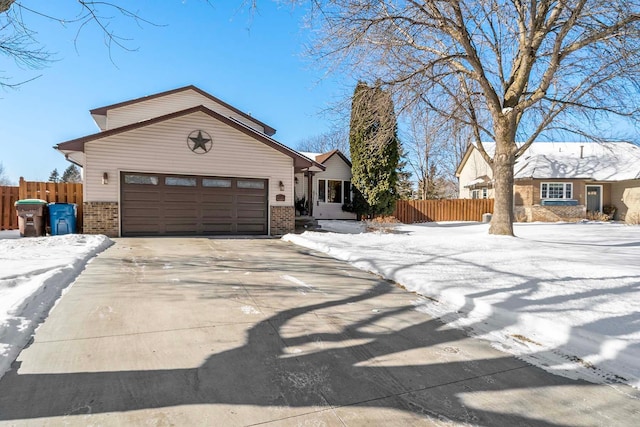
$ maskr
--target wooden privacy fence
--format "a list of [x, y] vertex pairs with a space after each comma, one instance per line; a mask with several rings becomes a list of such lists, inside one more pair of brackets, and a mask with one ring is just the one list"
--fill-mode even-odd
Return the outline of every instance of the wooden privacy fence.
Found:
[[19, 198], [19, 187], [0, 186], [0, 230], [10, 230], [18, 228], [18, 221], [14, 204]]
[[77, 205], [77, 228], [78, 232], [82, 232], [83, 204], [83, 191], [81, 183], [65, 183], [39, 182], [25, 181], [21, 176], [19, 187], [0, 187], [0, 206], [1, 210], [0, 223], [0, 229], [17, 229], [18, 227], [16, 211], [14, 206], [15, 200], [30, 199], [41, 199], [47, 202], [66, 203], [73, 203]]
[[444, 199], [442, 200], [398, 200], [395, 211], [392, 215], [400, 221], [409, 224], [414, 223], [440, 221], [482, 221], [482, 215], [485, 213], [493, 213], [494, 199]]

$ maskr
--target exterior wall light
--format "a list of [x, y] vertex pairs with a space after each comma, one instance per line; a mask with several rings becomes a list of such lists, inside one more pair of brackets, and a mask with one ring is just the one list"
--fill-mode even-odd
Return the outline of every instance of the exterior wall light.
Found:
[[284, 183], [282, 182], [284, 181], [279, 181], [279, 187], [280, 191], [284, 191], [285, 187]]
[[102, 184], [107, 185], [108, 183], [108, 173], [106, 172], [104, 172], [102, 178]]

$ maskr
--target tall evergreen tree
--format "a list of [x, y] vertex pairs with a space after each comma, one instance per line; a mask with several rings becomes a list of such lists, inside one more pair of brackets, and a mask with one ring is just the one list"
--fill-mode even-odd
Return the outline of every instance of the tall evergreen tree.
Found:
[[408, 161], [406, 158], [406, 152], [401, 144], [399, 147], [399, 158], [397, 170], [397, 177], [396, 192], [399, 199], [405, 199], [403, 200], [413, 199], [415, 194], [413, 186], [413, 182], [411, 181], [412, 173], [407, 170]]
[[350, 147], [352, 166], [352, 184], [360, 192], [368, 207], [367, 211], [358, 213], [366, 213], [370, 215], [389, 214], [393, 212], [398, 195], [396, 191], [398, 160], [399, 162], [399, 142], [397, 134], [397, 122], [391, 97], [389, 93], [381, 89], [378, 85], [370, 87], [365, 82], [359, 82], [355, 89], [352, 102], [350, 133]]
[[57, 168], [55, 168], [51, 173], [48, 179], [48, 182], [52, 182], [55, 183], [60, 182], [60, 176], [58, 170], [57, 172]]
[[72, 164], [64, 170], [61, 180], [63, 182], [73, 183], [77, 183], [82, 182], [82, 180], [80, 172], [76, 165]]

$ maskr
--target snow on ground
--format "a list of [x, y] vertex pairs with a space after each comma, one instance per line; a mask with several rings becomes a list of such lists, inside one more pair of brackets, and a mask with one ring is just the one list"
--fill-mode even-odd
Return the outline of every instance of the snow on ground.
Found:
[[44, 320], [64, 289], [73, 282], [88, 261], [98, 253], [110, 246], [111, 242], [106, 236], [96, 235], [68, 235], [32, 238], [19, 238], [19, 231], [0, 231], [0, 378], [4, 375], [23, 347], [27, 344], [38, 325]]
[[315, 249], [392, 280], [428, 298], [416, 297], [415, 308], [491, 342], [495, 347], [554, 373], [595, 382], [624, 382], [640, 388], [640, 227], [611, 223], [543, 223], [515, 224], [516, 238], [488, 235], [488, 224], [470, 223], [434, 223], [396, 226], [393, 233], [374, 232], [362, 233], [358, 222], [321, 222], [322, 227], [356, 234], [306, 232], [300, 235], [286, 235], [282, 239], [310, 248]]

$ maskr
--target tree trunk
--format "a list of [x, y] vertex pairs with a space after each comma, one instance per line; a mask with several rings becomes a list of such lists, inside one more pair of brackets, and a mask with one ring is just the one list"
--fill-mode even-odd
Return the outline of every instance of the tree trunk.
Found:
[[493, 161], [494, 193], [494, 210], [489, 230], [489, 234], [514, 236], [513, 229], [514, 216], [513, 207], [514, 200], [513, 191], [514, 175], [515, 153], [516, 151], [515, 138], [508, 126], [502, 126], [496, 133], [496, 146]]

